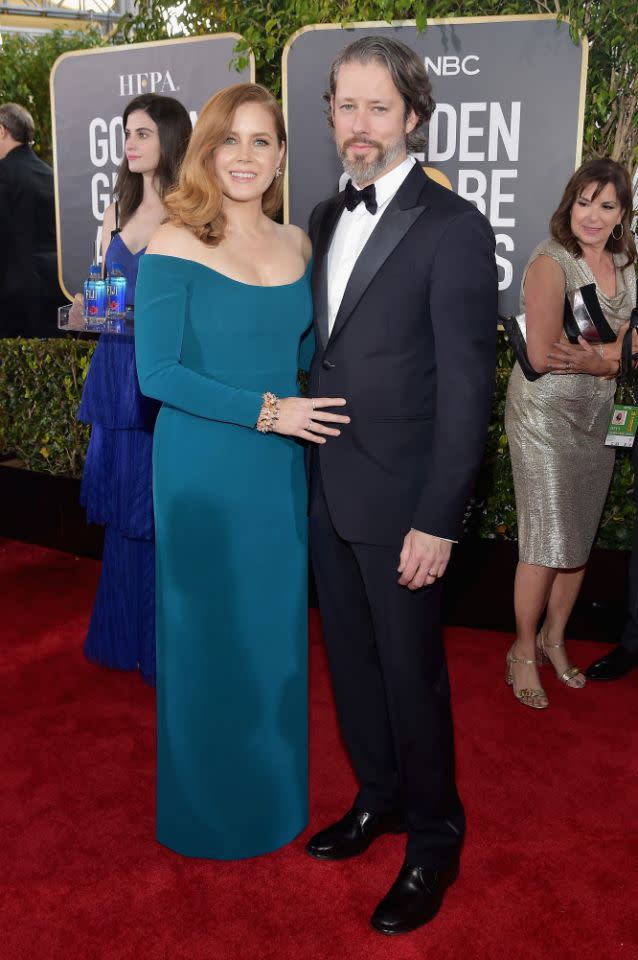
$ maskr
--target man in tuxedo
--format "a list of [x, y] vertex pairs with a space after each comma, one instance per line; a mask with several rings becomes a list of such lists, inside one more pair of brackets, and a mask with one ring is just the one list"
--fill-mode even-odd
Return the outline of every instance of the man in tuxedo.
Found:
[[341, 860], [361, 853], [381, 834], [407, 831], [406, 859], [398, 877], [373, 914], [372, 925], [387, 934], [409, 931], [431, 920], [456, 876], [465, 823], [455, 783], [448, 677], [441, 636], [441, 584], [482, 456], [493, 389], [497, 311], [497, 281], [492, 228], [474, 206], [428, 178], [409, 153], [424, 146], [420, 130], [433, 111], [430, 83], [422, 61], [408, 46], [387, 37], [362, 37], [341, 51], [331, 68], [329, 98], [337, 150], [350, 180], [343, 192], [317, 206], [311, 217], [316, 348], [310, 374], [310, 396], [345, 396], [351, 423], [341, 429], [339, 443], [320, 445], [309, 455], [311, 552], [340, 725], [360, 787], [352, 807], [341, 820], [314, 836], [305, 849], [318, 860]]
[[51, 168], [38, 158], [32, 149], [34, 123], [29, 111], [15, 103], [0, 104], [0, 337], [52, 337], [58, 335], [56, 309], [66, 299], [60, 291], [57, 278], [57, 265], [53, 176]]

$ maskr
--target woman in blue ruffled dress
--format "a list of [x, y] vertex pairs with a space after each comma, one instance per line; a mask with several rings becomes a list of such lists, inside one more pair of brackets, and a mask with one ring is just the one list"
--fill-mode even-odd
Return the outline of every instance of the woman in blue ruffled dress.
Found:
[[[141, 394], [136, 373], [133, 336], [103, 334], [98, 343], [85, 384], [77, 419], [93, 426], [80, 490], [88, 521], [105, 525], [102, 571], [84, 649], [87, 659], [104, 666], [124, 670], [139, 670], [146, 682], [155, 684], [155, 560], [151, 471], [152, 437], [159, 404]], [[115, 190], [117, 201], [104, 212], [102, 250], [107, 273], [117, 263], [127, 279], [127, 303], [133, 305], [139, 262], [153, 233], [165, 218], [163, 197], [175, 181], [192, 129], [188, 112], [176, 99], [148, 93], [132, 100], [124, 110], [125, 157], [119, 169]]]

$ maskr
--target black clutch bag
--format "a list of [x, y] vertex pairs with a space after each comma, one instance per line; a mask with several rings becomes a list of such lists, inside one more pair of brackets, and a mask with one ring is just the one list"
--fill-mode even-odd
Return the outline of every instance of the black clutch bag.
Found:
[[503, 326], [517, 361], [526, 379], [530, 381], [535, 381], [543, 375], [533, 368], [529, 360], [526, 343], [526, 318], [524, 312], [523, 314], [508, 316], [500, 316], [499, 318]]
[[[580, 335], [590, 343], [612, 342], [616, 340], [616, 336], [605, 317], [597, 297], [595, 282], [579, 288], [565, 296], [563, 325], [566, 336], [570, 343], [577, 344]], [[526, 318], [524, 313], [514, 316], [500, 317], [512, 349], [524, 375], [531, 382], [544, 375], [534, 369], [529, 360], [526, 343]]]
[[570, 343], [576, 344], [580, 335], [590, 343], [606, 343], [616, 341], [616, 336], [605, 318], [597, 296], [595, 282], [576, 289], [570, 294], [565, 296], [564, 331]]

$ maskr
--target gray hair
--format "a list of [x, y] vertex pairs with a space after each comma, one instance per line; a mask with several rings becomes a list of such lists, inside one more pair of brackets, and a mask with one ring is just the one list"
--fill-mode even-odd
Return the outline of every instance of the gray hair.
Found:
[[30, 144], [33, 142], [35, 133], [35, 125], [32, 117], [28, 110], [19, 104], [9, 102], [0, 105], [0, 123], [8, 132], [14, 140], [21, 144]]
[[[435, 108], [429, 76], [421, 59], [414, 50], [402, 42], [389, 37], [367, 35], [354, 41], [341, 50], [332, 63], [329, 76], [329, 92], [323, 95], [328, 104], [335, 95], [338, 72], [343, 64], [355, 61], [364, 64], [374, 61], [379, 62], [388, 69], [394, 84], [404, 101], [406, 119], [412, 110], [418, 118], [417, 127], [407, 135], [406, 144], [408, 152], [419, 152], [423, 150], [426, 142], [425, 132], [420, 128], [428, 122]], [[332, 117], [328, 114], [329, 123], [332, 127]]]

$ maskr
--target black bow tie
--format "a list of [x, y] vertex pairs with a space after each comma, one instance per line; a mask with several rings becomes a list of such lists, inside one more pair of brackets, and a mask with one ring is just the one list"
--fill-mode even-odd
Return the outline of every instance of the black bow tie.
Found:
[[378, 208], [374, 183], [368, 185], [361, 190], [359, 190], [353, 185], [352, 180], [349, 180], [345, 188], [345, 203], [346, 207], [349, 211], [353, 211], [361, 201], [363, 203], [370, 214], [375, 215]]

